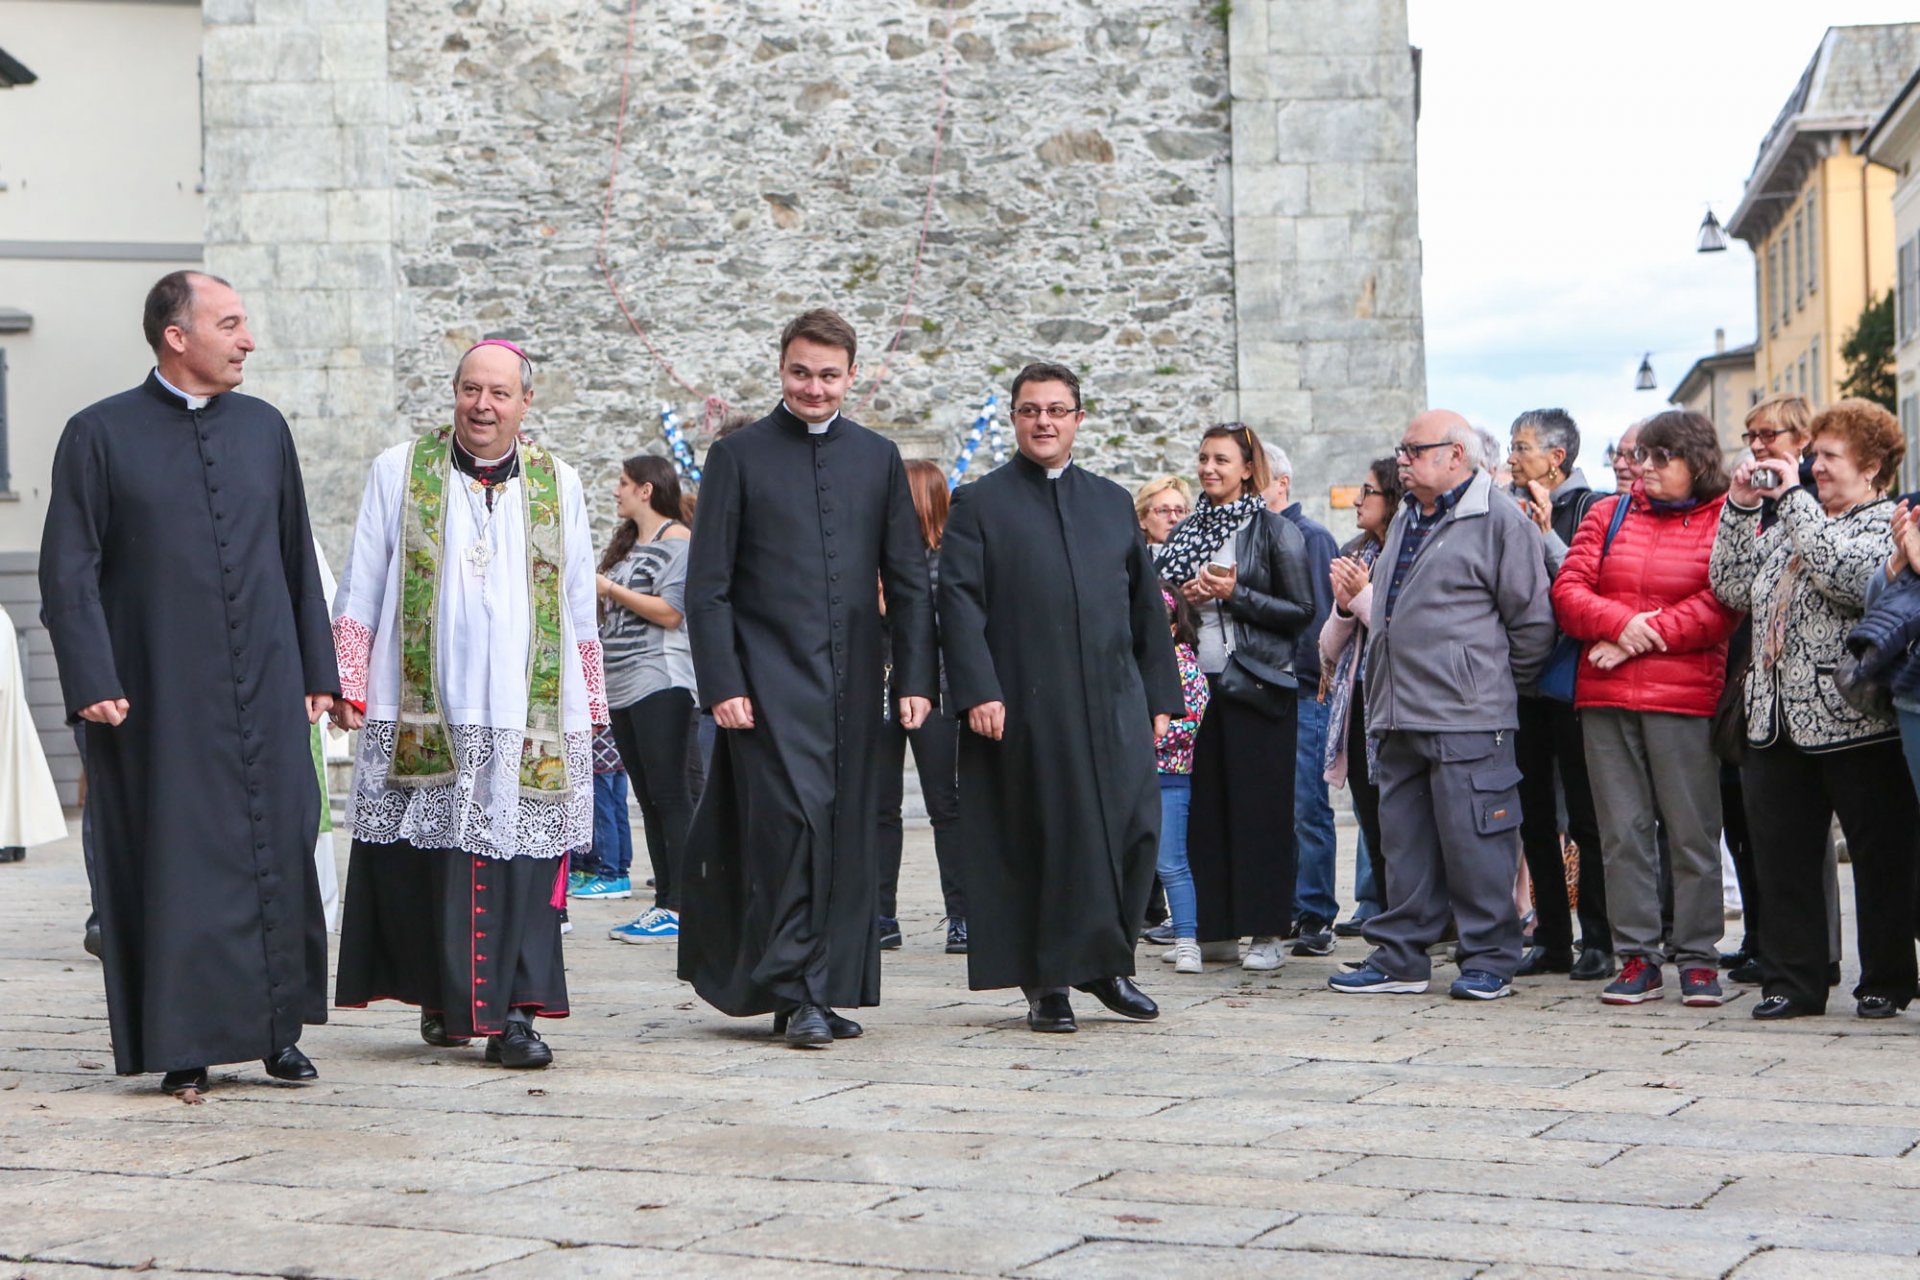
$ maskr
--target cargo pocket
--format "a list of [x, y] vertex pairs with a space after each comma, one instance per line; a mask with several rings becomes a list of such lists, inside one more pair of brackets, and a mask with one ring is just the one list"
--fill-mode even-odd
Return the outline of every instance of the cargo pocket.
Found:
[[1492, 765], [1471, 771], [1470, 776], [1476, 826], [1481, 835], [1489, 835], [1516, 830], [1521, 825], [1521, 808], [1517, 789], [1523, 775], [1517, 767], [1509, 765]]

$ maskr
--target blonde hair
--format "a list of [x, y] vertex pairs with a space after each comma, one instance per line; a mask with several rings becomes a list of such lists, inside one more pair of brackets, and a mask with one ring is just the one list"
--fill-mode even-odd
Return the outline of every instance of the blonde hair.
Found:
[[1751, 430], [1757, 421], [1771, 428], [1792, 431], [1805, 440], [1810, 438], [1813, 415], [1812, 408], [1805, 397], [1795, 393], [1777, 393], [1766, 397], [1754, 405], [1745, 416], [1744, 426]]
[[1137, 520], [1144, 520], [1153, 500], [1161, 494], [1169, 490], [1177, 491], [1183, 502], [1190, 506], [1192, 501], [1191, 490], [1184, 478], [1170, 473], [1146, 481], [1136, 489], [1134, 503]]

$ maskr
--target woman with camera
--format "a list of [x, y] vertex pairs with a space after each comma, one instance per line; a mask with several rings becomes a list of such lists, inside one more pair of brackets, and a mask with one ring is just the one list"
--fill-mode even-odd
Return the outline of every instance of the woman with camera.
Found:
[[[1756, 868], [1768, 914], [1761, 965], [1765, 997], [1752, 1011], [1755, 1019], [1776, 1020], [1825, 1012], [1827, 953], [1822, 869], [1826, 835], [1836, 813], [1845, 834], [1853, 868], [1861, 979], [1854, 993], [1860, 1018], [1893, 1018], [1915, 996], [1915, 869], [1920, 850], [1920, 808], [1906, 772], [1894, 719], [1850, 705], [1834, 682], [1846, 635], [1863, 616], [1867, 583], [1887, 563], [1894, 503], [1885, 494], [1906, 449], [1898, 423], [1888, 411], [1868, 401], [1846, 398], [1816, 415], [1810, 425], [1816, 498], [1790, 466], [1770, 457], [1740, 464], [1734, 473], [1709, 564], [1713, 591], [1723, 604], [1752, 614], [1752, 657], [1745, 681], [1746, 755], [1743, 784]], [[1765, 533], [1759, 531], [1762, 502], [1774, 502], [1777, 520]]]

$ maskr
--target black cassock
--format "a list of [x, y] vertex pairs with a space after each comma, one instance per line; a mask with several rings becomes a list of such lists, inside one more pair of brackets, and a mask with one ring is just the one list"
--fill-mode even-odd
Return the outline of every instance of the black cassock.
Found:
[[92, 405], [69, 420], [56, 453], [38, 573], [69, 716], [97, 702], [124, 697], [131, 707], [121, 727], [91, 723], [85, 736], [89, 815], [96, 843], [95, 889], [116, 1070], [123, 1074], [166, 1071], [263, 1058], [298, 1041], [303, 1024], [326, 1021], [326, 938], [314, 861], [320, 800], [303, 696], [339, 691], [328, 613], [318, 574], [298, 460], [287, 424], [271, 404], [237, 393], [222, 394], [195, 412], [151, 375], [143, 386]]
[[817, 436], [782, 405], [764, 419], [715, 443], [706, 460], [688, 564], [686, 618], [703, 706], [746, 695], [754, 704], [755, 728], [719, 731], [711, 772], [688, 834], [677, 972], [725, 1014], [745, 1016], [811, 1003], [834, 1007], [872, 1006], [879, 1000], [874, 763], [883, 708], [882, 582], [891, 628], [894, 694], [932, 698], [936, 691], [932, 609], [923, 545], [902, 460], [893, 442], [840, 416]]
[[[949, 689], [963, 726], [959, 763], [963, 879], [969, 910], [971, 988], [1065, 986], [1134, 972], [1135, 940], [1153, 878], [1161, 818], [1151, 716], [1182, 714], [1182, 693], [1159, 583], [1126, 490], [1072, 465], [1054, 480], [1023, 455], [957, 491], [942, 543], [939, 612]], [[965, 712], [993, 700], [1006, 704], [1005, 735], [997, 742], [966, 729]]]

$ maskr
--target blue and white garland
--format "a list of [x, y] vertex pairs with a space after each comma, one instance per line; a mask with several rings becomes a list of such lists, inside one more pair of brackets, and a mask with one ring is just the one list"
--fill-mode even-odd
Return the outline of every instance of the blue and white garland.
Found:
[[949, 489], [957, 488], [977, 451], [983, 443], [988, 445], [993, 462], [997, 465], [1004, 462], [1007, 456], [1004, 435], [997, 416], [997, 393], [989, 393], [982, 408], [963, 441], [958, 456], [949, 476]]
[[682, 479], [697, 485], [701, 480], [702, 472], [696, 461], [691, 448], [682, 435], [677, 414], [670, 406], [663, 405], [661, 409], [662, 432], [677, 471]]

